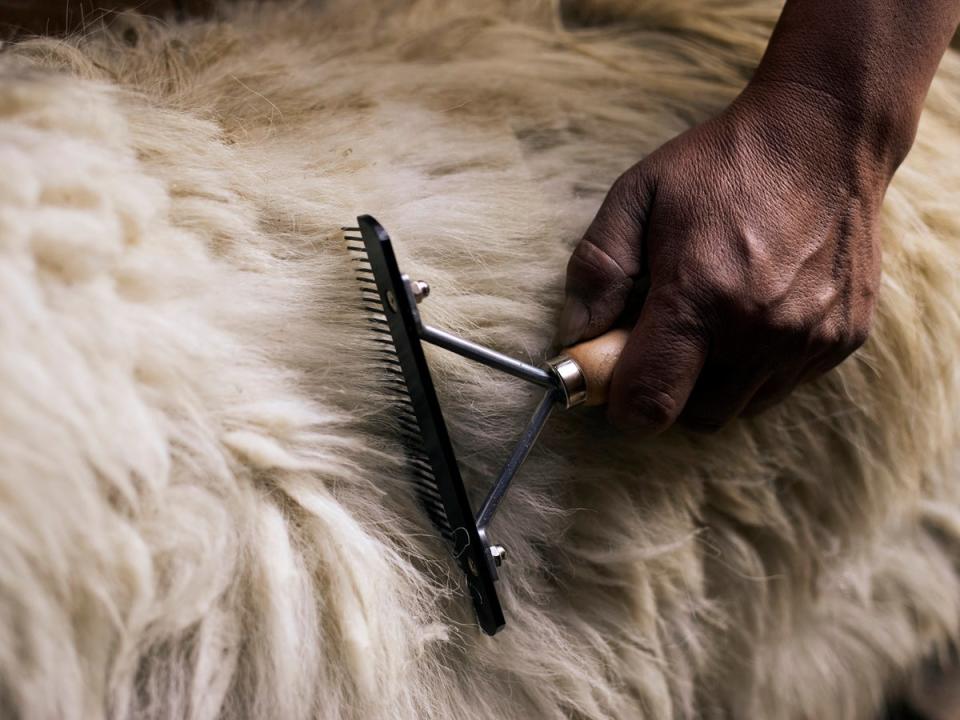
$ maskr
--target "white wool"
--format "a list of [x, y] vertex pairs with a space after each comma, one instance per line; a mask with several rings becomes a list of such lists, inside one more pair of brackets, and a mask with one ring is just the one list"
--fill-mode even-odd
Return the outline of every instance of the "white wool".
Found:
[[[770, 32], [778, 4], [761, 0], [498, 2], [407, 0], [390, 4], [340, 1], [223, 8], [217, 20], [172, 24], [130, 16], [74, 39], [25, 41], [0, 53], [0, 616], [0, 708], [20, 718], [591, 718], [871, 718], [923, 659], [960, 637], [960, 486], [958, 482], [960, 307], [960, 58], [949, 52], [931, 90], [915, 147], [889, 190], [883, 214], [884, 280], [875, 328], [869, 343], [844, 365], [772, 411], [707, 437], [680, 431], [637, 442], [610, 431], [597, 411], [562, 413], [552, 420], [490, 531], [510, 552], [499, 583], [509, 624], [495, 639], [480, 635], [447, 551], [415, 503], [340, 231], [359, 213], [374, 213], [395, 238], [404, 269], [433, 286], [422, 311], [429, 321], [534, 363], [546, 357], [561, 300], [565, 260], [617, 173], [676, 133], [720, 110], [746, 81]], [[467, 483], [478, 502], [535, 402], [535, 393], [509, 378], [438, 350], [428, 354]]]

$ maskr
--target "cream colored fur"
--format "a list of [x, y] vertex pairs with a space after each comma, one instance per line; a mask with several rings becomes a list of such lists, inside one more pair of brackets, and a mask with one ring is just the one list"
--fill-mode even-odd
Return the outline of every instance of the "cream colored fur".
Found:
[[[951, 50], [934, 83], [915, 147], [889, 190], [883, 215], [884, 283], [873, 338], [851, 361], [769, 413], [706, 438], [677, 431], [638, 443], [609, 431], [599, 413], [577, 412], [553, 421], [497, 518], [493, 533], [511, 551], [500, 582], [509, 624], [495, 640], [479, 635], [443, 547], [415, 505], [338, 227], [364, 212], [376, 214], [396, 238], [404, 267], [434, 288], [422, 310], [430, 321], [535, 363], [545, 358], [561, 299], [565, 260], [616, 175], [669, 137], [723, 107], [743, 85], [765, 44], [778, 4], [762, 0], [598, 1], [557, 10], [550, 2], [342, 1], [221, 11], [221, 21], [166, 24], [131, 16], [67, 41], [37, 39], [0, 53], [0, 705], [6, 718], [398, 718], [524, 720], [547, 718], [871, 718], [920, 660], [960, 637], [960, 481], [956, 459], [960, 421], [960, 58]], [[429, 356], [469, 485], [479, 498], [536, 400], [523, 385], [438, 350]]]

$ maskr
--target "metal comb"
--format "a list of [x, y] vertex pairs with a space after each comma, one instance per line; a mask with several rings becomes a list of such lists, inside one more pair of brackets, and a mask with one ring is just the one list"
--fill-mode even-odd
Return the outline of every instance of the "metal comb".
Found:
[[[586, 397], [585, 377], [576, 362], [565, 355], [550, 361], [542, 369], [423, 323], [417, 306], [429, 293], [429, 287], [424, 281], [413, 281], [400, 271], [389, 236], [382, 226], [368, 214], [357, 218], [357, 227], [342, 227], [354, 263], [363, 303], [369, 314], [367, 320], [386, 369], [385, 383], [398, 398], [396, 418], [414, 480], [416, 493], [430, 520], [448, 544], [453, 558], [463, 572], [481, 629], [492, 636], [506, 623], [495, 585], [506, 550], [488, 538], [489, 526], [516, 473], [528, 455], [556, 403], [572, 408]], [[478, 513], [473, 513], [457, 462], [421, 343], [430, 343], [544, 388], [544, 395], [487, 495]]]

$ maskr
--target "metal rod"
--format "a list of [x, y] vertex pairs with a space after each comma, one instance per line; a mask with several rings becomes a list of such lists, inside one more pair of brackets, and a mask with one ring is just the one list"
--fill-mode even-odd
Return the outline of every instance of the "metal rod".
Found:
[[420, 337], [425, 341], [438, 346], [542, 387], [552, 388], [556, 387], [556, 381], [551, 373], [541, 368], [533, 366], [434, 327], [424, 324], [421, 328]]
[[511, 481], [529, 454], [546, 422], [559, 396], [557, 389], [551, 389], [546, 392], [533, 414], [512, 452], [488, 494], [478, 515], [476, 525], [481, 532], [488, 526], [506, 493]]

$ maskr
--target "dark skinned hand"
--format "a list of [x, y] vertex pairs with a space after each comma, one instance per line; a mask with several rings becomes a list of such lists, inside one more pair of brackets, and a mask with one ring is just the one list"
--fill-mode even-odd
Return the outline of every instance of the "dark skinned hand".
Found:
[[784, 397], [795, 386], [832, 368], [863, 343], [869, 329], [879, 281], [880, 255], [875, 229], [878, 208], [889, 177], [872, 150], [843, 129], [836, 104], [807, 89], [773, 86], [749, 89], [721, 115], [677, 137], [620, 176], [570, 259], [567, 272], [568, 299], [562, 322], [564, 344], [601, 334], [625, 314], [635, 283], [649, 272], [650, 289], [612, 380], [608, 412], [614, 423], [658, 432], [679, 419], [697, 429], [718, 429], [744, 410], [758, 410]]
[[[615, 425], [650, 433], [662, 431], [677, 421], [693, 429], [717, 430], [742, 413], [758, 412], [783, 399], [799, 384], [828, 372], [866, 341], [876, 303], [882, 262], [876, 222], [886, 186], [912, 143], [924, 95], [960, 12], [958, 0], [852, 0], [843, 4], [819, 0], [789, 0], [758, 72], [740, 96], [721, 114], [675, 138], [625, 172], [614, 184], [571, 258], [567, 270], [567, 297], [558, 335], [563, 345], [594, 337], [616, 325], [632, 326], [630, 337], [615, 368], [609, 394], [608, 416]], [[650, 284], [637, 316], [637, 290]], [[901, 29], [907, 22], [916, 31], [907, 37]]]

